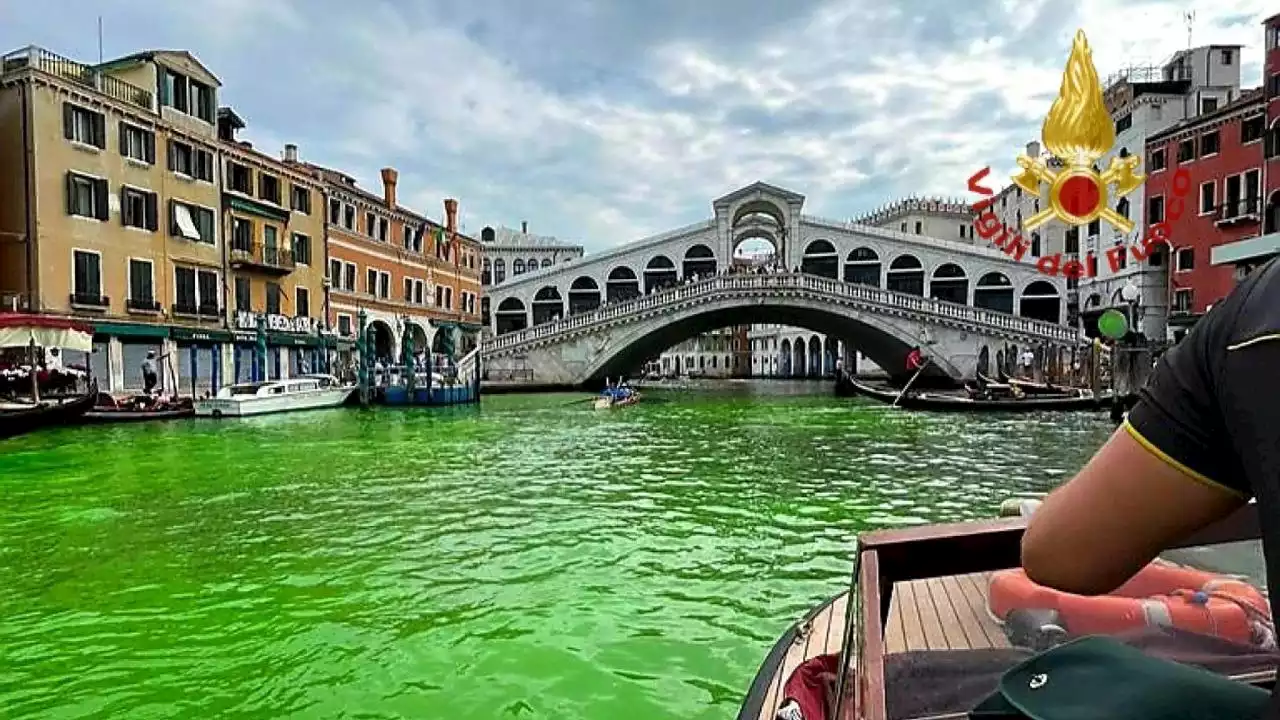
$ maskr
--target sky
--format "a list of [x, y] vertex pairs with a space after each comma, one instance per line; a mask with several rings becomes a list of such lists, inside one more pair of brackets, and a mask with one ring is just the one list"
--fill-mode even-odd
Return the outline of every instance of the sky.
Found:
[[985, 165], [1006, 178], [1016, 155], [1038, 132], [1057, 89], [1074, 32], [1084, 28], [1103, 77], [1125, 66], [1158, 64], [1189, 43], [1185, 12], [1193, 10], [1192, 44], [1243, 44], [1242, 86], [1260, 85], [1264, 6], [1275, 12], [1274, 0], [1175, 2], [1119, 0], [896, 0], [362, 0], [358, 3], [335, 0], [0, 0], [0, 50], [34, 44], [79, 61], [95, 62], [99, 55], [97, 18], [101, 15], [106, 59], [145, 49], [188, 49], [222, 80], [219, 103], [232, 106], [249, 124], [241, 136], [277, 156], [285, 143], [296, 143], [303, 159], [349, 172], [373, 192], [380, 192], [379, 168], [397, 167], [401, 203], [439, 219], [444, 197], [458, 197], [463, 228], [475, 237], [484, 225], [504, 225], [580, 243], [592, 252], [709, 218], [713, 199], [758, 180], [805, 194], [805, 213], [846, 220], [899, 197], [937, 195], [969, 199], [966, 179]]

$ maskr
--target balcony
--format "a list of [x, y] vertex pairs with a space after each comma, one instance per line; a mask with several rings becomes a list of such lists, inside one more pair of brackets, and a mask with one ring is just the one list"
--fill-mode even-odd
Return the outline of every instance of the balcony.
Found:
[[106, 74], [94, 67], [62, 57], [42, 48], [30, 46], [4, 55], [0, 62], [0, 78], [29, 68], [38, 70], [62, 79], [73, 82], [96, 91], [119, 101], [132, 104], [150, 111], [154, 110], [152, 92]]
[[295, 269], [296, 263], [292, 250], [287, 248], [267, 247], [254, 243], [233, 242], [230, 254], [230, 264], [233, 269], [252, 269], [275, 275], [286, 275]]
[[104, 311], [108, 309], [109, 305], [109, 297], [97, 294], [78, 292], [70, 294], [70, 302], [73, 307], [100, 311]]
[[1218, 206], [1215, 210], [1215, 225], [1220, 227], [1227, 226], [1236, 226], [1257, 223], [1261, 220], [1262, 197], [1250, 197], [1242, 199], [1229, 199]]
[[172, 305], [172, 314], [191, 317], [197, 317], [201, 319], [219, 319], [223, 316], [222, 309], [215, 304], [203, 304], [197, 305], [193, 303], [179, 301]]
[[159, 313], [161, 309], [160, 304], [153, 298], [141, 298], [143, 299], [128, 298], [126, 301], [126, 308], [129, 312], [148, 313]]

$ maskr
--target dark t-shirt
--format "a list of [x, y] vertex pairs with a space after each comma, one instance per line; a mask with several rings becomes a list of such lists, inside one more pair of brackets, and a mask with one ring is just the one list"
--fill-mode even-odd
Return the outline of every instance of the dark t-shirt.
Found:
[[1280, 262], [1272, 261], [1243, 280], [1227, 298], [1213, 307], [1180, 343], [1164, 354], [1123, 427], [1146, 448], [1193, 479], [1245, 499], [1256, 498], [1260, 517], [1273, 617], [1280, 587], [1280, 529], [1273, 520], [1280, 517]]

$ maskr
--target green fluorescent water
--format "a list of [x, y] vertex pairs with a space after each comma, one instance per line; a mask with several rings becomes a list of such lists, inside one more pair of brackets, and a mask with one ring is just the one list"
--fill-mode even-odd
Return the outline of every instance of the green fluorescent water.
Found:
[[752, 383], [697, 394], [655, 393], [641, 406], [597, 413], [573, 395], [486, 397], [482, 407], [439, 411], [331, 410], [238, 421], [208, 421], [56, 430], [0, 442], [0, 718], [311, 718], [572, 719], [731, 718], [765, 653], [789, 623], [848, 583], [853, 538], [870, 527], [994, 516], [1000, 500], [1017, 491], [1046, 490], [1079, 467], [1112, 429], [1104, 414], [991, 418], [925, 415], [826, 396], [830, 386]]

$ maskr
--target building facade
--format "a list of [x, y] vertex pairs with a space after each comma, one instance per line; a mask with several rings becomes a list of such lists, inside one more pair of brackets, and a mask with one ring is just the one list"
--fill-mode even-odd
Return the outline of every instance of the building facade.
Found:
[[[1147, 142], [1146, 214], [1148, 223], [1166, 222], [1169, 229], [1168, 271], [1169, 325], [1175, 331], [1183, 329], [1229, 293], [1237, 281], [1237, 272], [1247, 274], [1253, 263], [1212, 264], [1213, 248], [1260, 235], [1263, 217], [1263, 143], [1265, 131], [1265, 107], [1261, 90], [1251, 90], [1229, 103], [1150, 136]], [[1093, 295], [1088, 301], [1093, 305], [1101, 305], [1102, 298]]]
[[879, 209], [851, 219], [856, 223], [941, 239], [958, 241], [973, 244], [975, 240], [973, 224], [976, 214], [971, 205], [957, 200], [934, 198], [909, 198], [890, 203]]
[[[218, 222], [221, 193], [215, 120], [219, 80], [187, 52], [143, 52], [93, 67], [32, 46], [4, 56], [0, 72], [0, 299], [6, 309], [84, 319], [97, 328], [91, 357], [63, 359], [71, 365], [84, 364], [98, 379], [101, 390], [120, 391], [142, 388], [140, 365], [150, 350], [164, 358], [164, 387], [209, 387], [221, 375], [226, 323], [224, 241]], [[196, 339], [209, 349], [202, 360], [192, 348]]]
[[487, 226], [482, 229], [480, 240], [483, 251], [481, 277], [484, 285], [497, 284], [514, 277], [543, 268], [583, 257], [585, 251], [583, 246], [559, 240], [553, 236], [530, 235], [527, 222], [522, 222], [520, 230], [497, 226]]
[[366, 332], [374, 359], [385, 364], [400, 362], [407, 340], [414, 352], [445, 352], [451, 344], [457, 353], [474, 348], [480, 324], [481, 289], [479, 271], [482, 250], [477, 242], [457, 232], [457, 200], [444, 200], [445, 222], [440, 224], [397, 204], [398, 172], [392, 168], [381, 169], [382, 193], [380, 197], [359, 187], [354, 178], [338, 171], [311, 165], [325, 186], [328, 297], [328, 319], [339, 340], [339, 365], [347, 369], [355, 365], [354, 345], [362, 312], [366, 319]]

